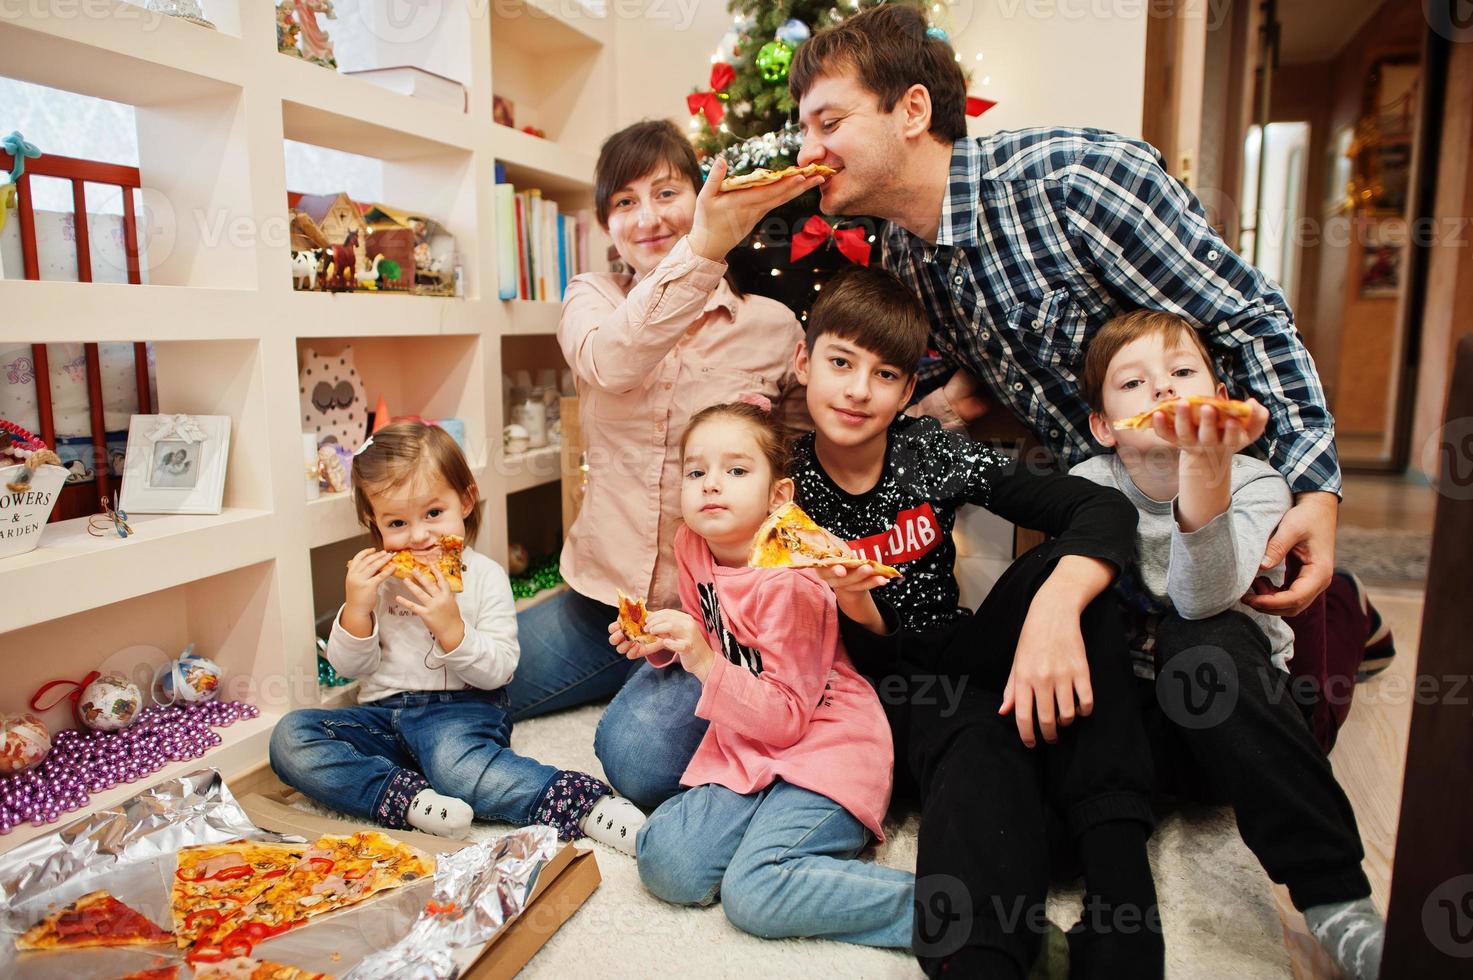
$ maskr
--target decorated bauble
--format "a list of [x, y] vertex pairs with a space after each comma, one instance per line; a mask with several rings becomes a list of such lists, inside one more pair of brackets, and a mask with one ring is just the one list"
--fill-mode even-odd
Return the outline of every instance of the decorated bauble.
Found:
[[51, 737], [45, 725], [36, 715], [27, 713], [11, 715], [0, 714], [0, 775], [9, 775], [32, 768], [44, 760], [51, 750]]
[[117, 731], [127, 727], [135, 720], [143, 700], [139, 688], [120, 674], [108, 673], [95, 678], [82, 691], [77, 707], [83, 722], [89, 728], [100, 731]]
[[793, 46], [782, 40], [773, 40], [763, 45], [756, 57], [756, 63], [764, 80], [770, 82], [777, 82], [786, 79], [794, 52]]
[[717, 45], [717, 59], [728, 64], [736, 64], [740, 54], [739, 50], [741, 38], [739, 33], [735, 30], [728, 30]]
[[218, 695], [223, 672], [218, 664], [194, 652], [191, 644], [178, 659], [163, 665], [156, 674], [152, 692], [155, 703], [169, 705], [177, 701], [187, 703], [210, 701]]
[[520, 575], [526, 572], [530, 562], [528, 550], [525, 546], [519, 543], [510, 543], [508, 550], [508, 572], [512, 575]]
[[794, 18], [787, 21], [776, 30], [775, 34], [776, 38], [794, 47], [809, 39], [811, 32], [809, 26], [801, 20]]

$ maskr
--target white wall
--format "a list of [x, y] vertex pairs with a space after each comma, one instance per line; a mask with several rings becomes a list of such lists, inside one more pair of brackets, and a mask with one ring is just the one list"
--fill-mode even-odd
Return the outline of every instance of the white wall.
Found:
[[[1000, 103], [981, 118], [968, 120], [973, 135], [1041, 125], [1094, 126], [1138, 137], [1141, 131], [1146, 21], [1144, 0], [960, 0], [951, 7], [954, 44], [965, 68], [972, 71], [971, 93]], [[706, 87], [712, 52], [732, 21], [723, 0], [626, 0], [609, 8], [617, 23], [617, 116], [609, 132], [642, 118], [665, 116], [684, 126], [689, 118], [684, 99], [694, 86]]]

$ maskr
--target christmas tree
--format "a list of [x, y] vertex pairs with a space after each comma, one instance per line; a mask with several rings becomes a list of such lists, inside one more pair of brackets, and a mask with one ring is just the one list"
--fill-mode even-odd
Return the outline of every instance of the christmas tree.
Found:
[[[707, 170], [718, 153], [726, 158], [729, 174], [743, 173], [759, 167], [778, 169], [795, 164], [801, 143], [796, 123], [796, 105], [788, 92], [788, 69], [796, 49], [817, 31], [836, 25], [857, 12], [888, 2], [913, 6], [925, 13], [933, 31], [944, 39], [950, 36], [949, 0], [728, 0], [734, 22], [716, 47], [707, 88], [694, 90], [687, 99], [693, 145]], [[879, 221], [861, 216], [826, 221], [820, 214], [818, 191], [803, 195], [767, 216], [750, 237], [727, 257], [736, 282], [744, 291], [779, 299], [804, 320], [824, 281], [847, 262], [878, 257]]]

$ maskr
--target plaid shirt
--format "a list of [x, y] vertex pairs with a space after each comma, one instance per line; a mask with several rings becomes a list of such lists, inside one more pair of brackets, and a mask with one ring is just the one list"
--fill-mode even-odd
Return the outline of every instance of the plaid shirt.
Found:
[[1229, 248], [1208, 224], [1198, 200], [1163, 169], [1160, 155], [1148, 144], [1099, 130], [1034, 129], [956, 140], [936, 243], [932, 245], [893, 223], [883, 233], [882, 262], [917, 292], [927, 308], [942, 363], [930, 369], [933, 375], [962, 365], [980, 378], [1069, 467], [1100, 451], [1087, 430], [1089, 409], [1078, 384], [1086, 344], [1100, 325], [1117, 314], [1140, 308], [1162, 309], [1181, 315], [1201, 328], [1232, 396], [1255, 395], [1270, 411], [1267, 429], [1257, 448], [1297, 491], [1341, 491], [1333, 425], [1311, 356], [1302, 343], [1281, 290]]

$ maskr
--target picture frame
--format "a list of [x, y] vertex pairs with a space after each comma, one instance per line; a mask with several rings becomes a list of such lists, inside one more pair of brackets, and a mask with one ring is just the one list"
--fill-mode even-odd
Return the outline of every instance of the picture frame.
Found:
[[229, 448], [230, 416], [182, 415], [133, 415], [130, 421], [120, 506], [125, 512], [141, 514], [218, 514], [222, 511], [224, 481]]
[[1364, 223], [1361, 235], [1362, 243], [1358, 272], [1359, 298], [1393, 298], [1399, 295], [1402, 282], [1406, 235], [1405, 222], [1400, 219], [1385, 219], [1367, 218]]

